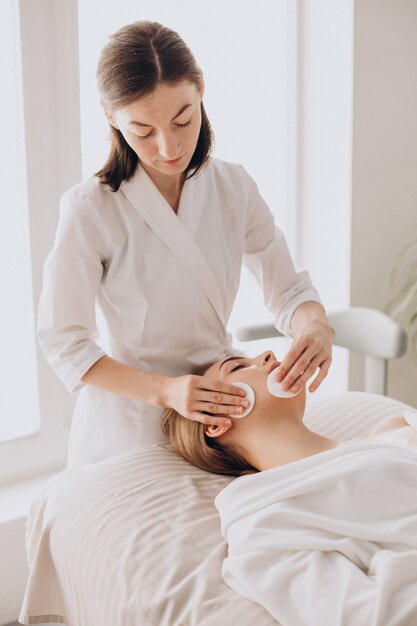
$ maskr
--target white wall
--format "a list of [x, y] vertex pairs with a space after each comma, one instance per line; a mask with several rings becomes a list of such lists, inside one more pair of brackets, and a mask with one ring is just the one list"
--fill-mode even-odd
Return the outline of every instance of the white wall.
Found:
[[[299, 2], [299, 22], [298, 81], [299, 91], [298, 114], [298, 239], [297, 258], [300, 264], [307, 267], [328, 312], [350, 306], [350, 241], [351, 177], [352, 98], [353, 30], [353, 0], [305, 0]], [[345, 391], [348, 387], [348, 354], [346, 349], [334, 347], [333, 362], [328, 375], [314, 397]]]
[[[412, 235], [416, 238], [417, 214], [417, 2], [412, 0], [362, 0], [355, 3], [355, 38], [353, 122], [352, 229], [351, 256], [351, 304], [370, 306], [382, 309], [389, 295], [384, 285], [399, 251]], [[417, 357], [411, 363], [407, 355], [390, 363], [388, 395], [417, 407]], [[351, 384], [356, 384], [362, 372], [357, 359], [352, 359], [350, 377]]]
[[[298, 177], [299, 235], [297, 257], [302, 265], [307, 266], [328, 310], [349, 306], [369, 306], [382, 310], [389, 297], [385, 284], [398, 252], [416, 230], [417, 224], [417, 4], [414, 0], [341, 0], [336, 3], [331, 0], [300, 0], [299, 94], [299, 172]], [[328, 377], [320, 389], [324, 393], [329, 389], [363, 389], [363, 357], [356, 354], [348, 356], [343, 349], [335, 348], [333, 364]], [[408, 355], [389, 363], [388, 395], [417, 407], [417, 358], [411, 362]]]

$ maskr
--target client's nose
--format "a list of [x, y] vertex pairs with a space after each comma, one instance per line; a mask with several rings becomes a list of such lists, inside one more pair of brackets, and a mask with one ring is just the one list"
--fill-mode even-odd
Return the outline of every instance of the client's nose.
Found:
[[275, 361], [277, 360], [273, 351], [266, 351], [259, 355], [258, 360], [259, 358], [258, 362], [262, 365], [263, 365], [269, 362]]

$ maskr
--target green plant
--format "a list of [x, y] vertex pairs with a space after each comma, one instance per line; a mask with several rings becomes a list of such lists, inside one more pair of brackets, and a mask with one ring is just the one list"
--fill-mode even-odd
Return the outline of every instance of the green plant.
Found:
[[417, 237], [404, 246], [398, 255], [395, 263], [386, 283], [386, 287], [392, 295], [386, 303], [383, 310], [394, 319], [401, 323], [408, 336], [412, 353], [417, 357]]

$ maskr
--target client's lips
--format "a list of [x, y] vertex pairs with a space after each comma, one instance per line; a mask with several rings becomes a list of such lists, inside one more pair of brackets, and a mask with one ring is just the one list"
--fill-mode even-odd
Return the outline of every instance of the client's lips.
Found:
[[270, 364], [270, 365], [267, 369], [268, 374], [269, 374], [281, 364], [281, 362], [275, 361]]

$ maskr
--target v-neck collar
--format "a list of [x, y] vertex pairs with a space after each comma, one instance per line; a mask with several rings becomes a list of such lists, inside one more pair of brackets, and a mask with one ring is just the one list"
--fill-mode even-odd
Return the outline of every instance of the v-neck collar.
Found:
[[225, 314], [219, 289], [214, 276], [205, 258], [194, 241], [194, 237], [204, 209], [207, 191], [204, 184], [204, 180], [200, 172], [193, 178], [184, 182], [181, 193], [177, 215], [145, 170], [138, 164], [135, 174], [127, 181], [123, 181], [120, 187], [121, 191], [154, 232], [180, 261], [195, 280], [200, 288], [204, 292], [221, 322], [225, 324]]

